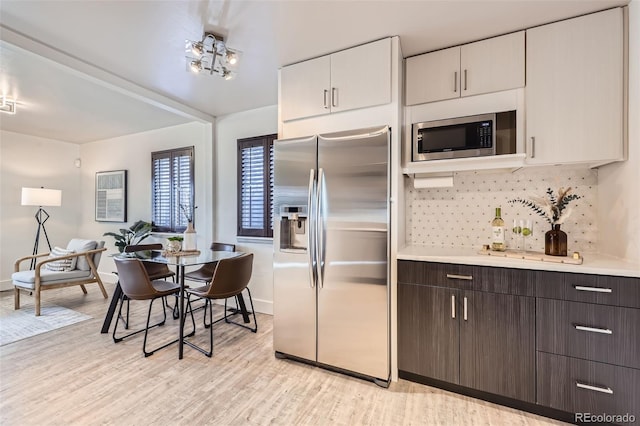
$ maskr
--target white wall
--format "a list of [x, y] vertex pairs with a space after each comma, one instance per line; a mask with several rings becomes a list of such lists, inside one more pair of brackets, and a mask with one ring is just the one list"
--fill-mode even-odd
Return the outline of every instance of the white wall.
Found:
[[[197, 208], [194, 222], [198, 237], [198, 248], [208, 247], [213, 231], [212, 160], [213, 156], [212, 125], [195, 122], [84, 144], [79, 147], [82, 161], [80, 190], [83, 202], [78, 208], [81, 219], [80, 234], [98, 239], [104, 239], [110, 252], [116, 252], [115, 241], [112, 237], [100, 237], [106, 232], [116, 232], [121, 228], [129, 226], [138, 220], [150, 221], [151, 215], [151, 152], [190, 146], [195, 146], [195, 204]], [[99, 171], [110, 171], [113, 170], [128, 170], [127, 213], [127, 223], [95, 222], [95, 173]], [[107, 256], [103, 256], [99, 268], [100, 273], [109, 274], [115, 270], [113, 260]]]
[[237, 139], [278, 133], [277, 106], [274, 105], [248, 111], [232, 114], [218, 118], [216, 124], [215, 175], [215, 236], [212, 241], [235, 243], [237, 250], [254, 253], [253, 273], [249, 286], [251, 290], [256, 311], [272, 314], [273, 310], [273, 247], [271, 239], [238, 239], [237, 235]]
[[[81, 216], [78, 208], [81, 199], [79, 178], [80, 170], [74, 166], [74, 160], [80, 156], [79, 146], [71, 143], [35, 137], [1, 130], [0, 135], [0, 290], [12, 289], [10, 278], [16, 258], [32, 254], [37, 224], [34, 216], [38, 207], [30, 206], [21, 206], [21, 187], [42, 187], [62, 190], [62, 207], [44, 207], [50, 216], [45, 226], [52, 247], [56, 245], [65, 247], [69, 239], [77, 235], [78, 224]], [[41, 235], [39, 252], [49, 252], [45, 238]]]
[[599, 171], [599, 198], [598, 202], [599, 212], [600, 252], [635, 261], [640, 259], [640, 119], [640, 0], [632, 0], [629, 5], [629, 82], [628, 141], [628, 161], [602, 167]]

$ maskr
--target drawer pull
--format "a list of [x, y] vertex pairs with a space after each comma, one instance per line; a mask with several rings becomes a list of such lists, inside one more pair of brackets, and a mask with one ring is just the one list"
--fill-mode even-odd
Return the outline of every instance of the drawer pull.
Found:
[[473, 279], [471, 275], [466, 275], [450, 274], [446, 274], [446, 277], [449, 279], [454, 279], [467, 280], [471, 281]]
[[612, 289], [610, 288], [591, 287], [575, 285], [574, 288], [578, 291], [596, 292], [601, 293], [612, 293]]
[[578, 330], [591, 332], [605, 334], [612, 334], [612, 330], [608, 329], [598, 328], [579, 325], [574, 325], [575, 329]]
[[583, 389], [595, 391], [608, 394], [613, 394], [613, 390], [612, 389], [608, 387], [604, 387], [594, 386], [578, 382], [576, 382], [576, 386]]

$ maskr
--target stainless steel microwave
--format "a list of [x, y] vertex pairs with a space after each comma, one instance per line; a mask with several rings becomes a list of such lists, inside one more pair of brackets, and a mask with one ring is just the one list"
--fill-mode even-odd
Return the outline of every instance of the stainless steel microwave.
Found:
[[412, 161], [419, 161], [496, 155], [496, 114], [492, 113], [449, 119], [417, 123], [412, 125]]

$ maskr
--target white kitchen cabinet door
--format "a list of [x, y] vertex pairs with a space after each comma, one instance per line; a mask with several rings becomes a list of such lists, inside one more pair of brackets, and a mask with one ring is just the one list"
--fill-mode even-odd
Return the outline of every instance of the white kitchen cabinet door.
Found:
[[280, 86], [281, 120], [286, 121], [306, 117], [321, 115], [330, 113], [331, 96], [330, 89], [330, 56], [325, 56], [284, 67], [280, 70]]
[[617, 8], [527, 30], [526, 71], [527, 75], [526, 98], [526, 128], [528, 164], [552, 164], [583, 163], [602, 164], [623, 159], [623, 14], [621, 8]]
[[331, 112], [337, 112], [389, 103], [391, 99], [391, 38], [387, 38], [338, 52], [331, 55]]
[[407, 106], [460, 97], [460, 46], [407, 58], [405, 65], [406, 71], [405, 98]]
[[525, 31], [514, 33], [461, 46], [460, 62], [461, 96], [468, 96], [524, 87], [525, 83]]

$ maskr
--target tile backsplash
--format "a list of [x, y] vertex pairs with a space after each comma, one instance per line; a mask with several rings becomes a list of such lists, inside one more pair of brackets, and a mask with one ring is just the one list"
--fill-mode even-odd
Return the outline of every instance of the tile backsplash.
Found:
[[548, 187], [555, 192], [561, 187], [572, 187], [574, 193], [583, 197], [570, 203], [573, 212], [560, 227], [568, 235], [568, 251], [592, 252], [597, 250], [597, 170], [571, 168], [563, 166], [525, 168], [512, 172], [454, 172], [454, 186], [449, 188], [414, 189], [411, 179], [405, 178], [407, 226], [406, 244], [421, 244], [437, 246], [481, 248], [483, 244], [491, 244], [491, 222], [495, 216], [495, 207], [501, 207], [507, 230], [507, 242], [510, 247], [512, 240], [510, 231], [513, 219], [533, 219], [533, 234], [527, 242], [527, 249], [544, 252], [544, 233], [551, 228], [546, 220], [522, 204], [511, 204], [507, 202], [518, 197], [527, 199], [531, 196], [545, 197]]

